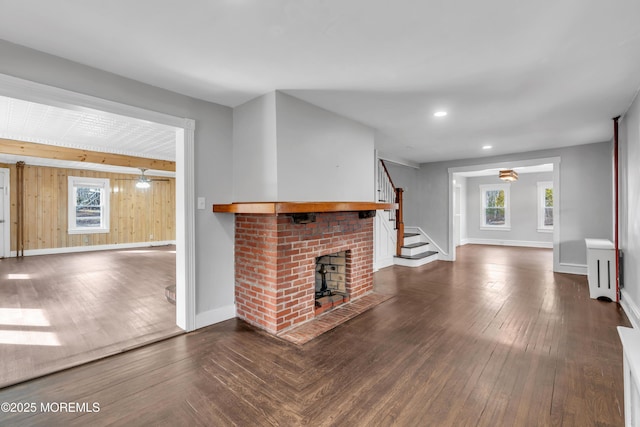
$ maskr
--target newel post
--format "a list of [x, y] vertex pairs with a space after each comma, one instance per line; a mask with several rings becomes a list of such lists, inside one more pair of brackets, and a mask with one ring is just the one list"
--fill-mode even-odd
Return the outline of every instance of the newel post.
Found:
[[403, 210], [403, 194], [404, 190], [401, 188], [395, 188], [395, 201], [398, 206], [396, 213], [397, 244], [396, 251], [396, 255], [400, 257], [402, 247], [404, 244], [404, 233]]

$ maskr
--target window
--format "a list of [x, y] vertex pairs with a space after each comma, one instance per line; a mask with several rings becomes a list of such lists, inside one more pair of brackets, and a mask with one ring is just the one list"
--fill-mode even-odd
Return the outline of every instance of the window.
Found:
[[485, 230], [490, 229], [510, 230], [510, 221], [509, 198], [510, 184], [497, 184], [493, 185], [480, 185], [481, 207], [481, 221], [480, 228]]
[[538, 200], [537, 204], [538, 208], [538, 231], [543, 232], [549, 232], [553, 230], [554, 221], [553, 212], [554, 201], [553, 190], [553, 182], [538, 182]]
[[68, 234], [109, 233], [109, 179], [80, 177], [68, 176]]

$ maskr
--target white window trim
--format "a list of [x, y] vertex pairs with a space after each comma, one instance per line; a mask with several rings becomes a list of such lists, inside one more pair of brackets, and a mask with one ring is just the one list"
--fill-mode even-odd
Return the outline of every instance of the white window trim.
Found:
[[[552, 233], [554, 228], [553, 226], [548, 226], [544, 225], [544, 214], [545, 190], [550, 187], [553, 191], [553, 182], [549, 181], [545, 181], [543, 182], [537, 182], [537, 210], [538, 222], [537, 231], [543, 233]], [[554, 194], [554, 205], [555, 203], [555, 192]], [[554, 224], [555, 222], [555, 216], [554, 219]]]
[[[504, 184], [492, 184], [480, 185], [480, 230], [491, 230], [510, 231], [511, 229], [510, 214], [510, 188], [511, 184], [506, 183]], [[493, 190], [503, 190], [505, 197], [505, 225], [488, 225], [485, 221], [485, 195], [486, 191], [490, 191]]]
[[[110, 214], [110, 182], [108, 178], [95, 178], [68, 176], [68, 234], [89, 234], [110, 233], [110, 227], [109, 220]], [[76, 209], [74, 193], [74, 188], [82, 185], [101, 188], [103, 192], [103, 204], [102, 202], [103, 214], [101, 227], [76, 227]]]

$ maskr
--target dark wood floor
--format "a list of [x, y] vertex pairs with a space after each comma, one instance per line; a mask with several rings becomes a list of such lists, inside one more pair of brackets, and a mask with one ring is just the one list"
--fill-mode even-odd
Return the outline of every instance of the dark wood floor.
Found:
[[[0, 413], [0, 425], [66, 425], [315, 426], [547, 426], [623, 426], [622, 350], [614, 327], [630, 324], [618, 305], [589, 299], [585, 276], [553, 274], [551, 250], [542, 249], [466, 246], [459, 250], [457, 263], [437, 262], [418, 268], [390, 267], [375, 274], [376, 290], [395, 297], [300, 347], [262, 333], [235, 319], [90, 364], [0, 391], [0, 402], [35, 402], [38, 406], [35, 414]], [[40, 402], [75, 402], [100, 406], [97, 413], [41, 413]]]
[[13, 258], [0, 259], [0, 356], [2, 363], [0, 374], [0, 386], [4, 386], [116, 353], [128, 348], [182, 332], [175, 325], [175, 307], [166, 300], [163, 288], [175, 283], [175, 246], [162, 247]]

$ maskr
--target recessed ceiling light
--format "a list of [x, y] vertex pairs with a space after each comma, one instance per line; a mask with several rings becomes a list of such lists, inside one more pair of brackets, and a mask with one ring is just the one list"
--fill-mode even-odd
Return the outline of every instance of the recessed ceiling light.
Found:
[[483, 150], [488, 150], [494, 148], [490, 145], [485, 145], [483, 146], [482, 147]]
[[434, 116], [437, 117], [443, 117], [447, 115], [447, 112], [445, 111], [438, 111], [434, 113]]

